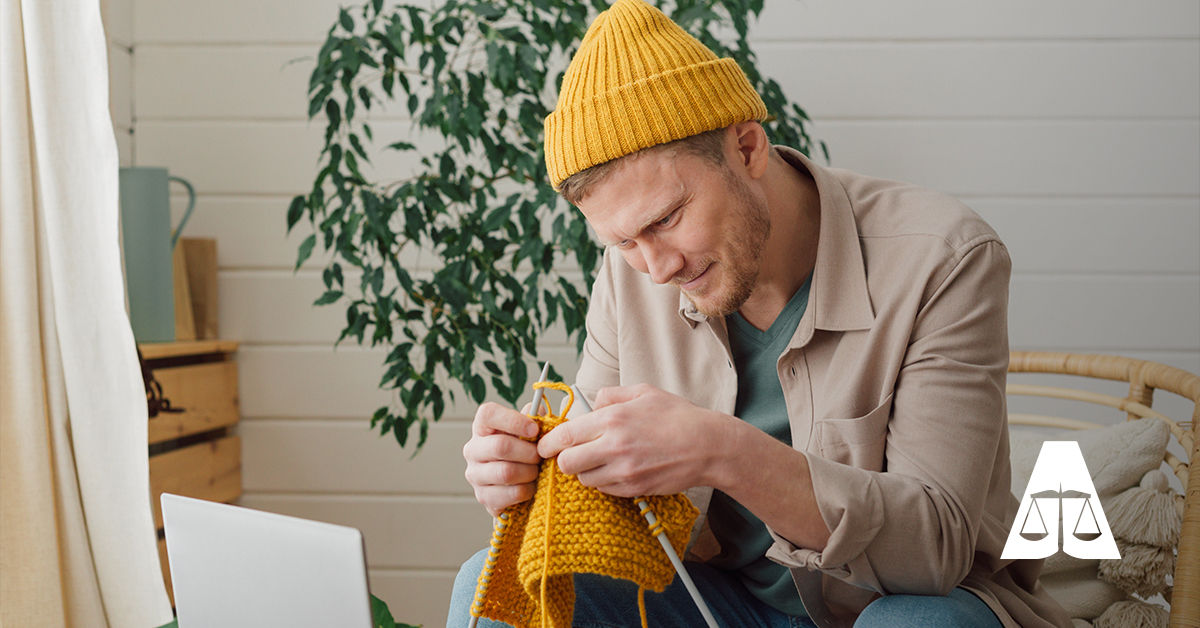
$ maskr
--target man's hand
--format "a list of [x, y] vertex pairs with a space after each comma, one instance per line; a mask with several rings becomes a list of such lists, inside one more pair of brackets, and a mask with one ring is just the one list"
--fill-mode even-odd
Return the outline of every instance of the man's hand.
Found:
[[649, 385], [605, 388], [598, 393], [593, 412], [560, 424], [540, 440], [536, 449], [541, 458], [558, 457], [557, 464], [564, 473], [577, 476], [582, 484], [596, 488], [607, 494], [624, 497], [678, 493], [694, 486], [709, 484], [706, 472], [713, 466], [714, 458], [722, 449], [721, 444], [732, 432], [726, 419], [737, 420], [696, 406], [685, 399]]
[[473, 424], [471, 440], [463, 447], [463, 455], [467, 462], [465, 477], [474, 489], [476, 499], [495, 517], [509, 506], [529, 499], [534, 495], [540, 460], [536, 444], [522, 439], [536, 437], [539, 425], [523, 413], [488, 402], [478, 408]]

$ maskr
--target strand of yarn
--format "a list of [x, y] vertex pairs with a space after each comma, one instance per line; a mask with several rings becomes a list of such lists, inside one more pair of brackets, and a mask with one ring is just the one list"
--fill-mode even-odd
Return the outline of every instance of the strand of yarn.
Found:
[[546, 519], [548, 524], [544, 526], [543, 543], [544, 549], [541, 581], [540, 586], [542, 621], [543, 626], [549, 626], [547, 614], [548, 609], [547, 598], [547, 585], [549, 578], [549, 568], [551, 556], [550, 551], [550, 522], [553, 515], [554, 478], [555, 474], [553, 465], [557, 464], [553, 460], [549, 460], [545, 463], [552, 466], [551, 471], [548, 475], [549, 483], [547, 490], [547, 512]]

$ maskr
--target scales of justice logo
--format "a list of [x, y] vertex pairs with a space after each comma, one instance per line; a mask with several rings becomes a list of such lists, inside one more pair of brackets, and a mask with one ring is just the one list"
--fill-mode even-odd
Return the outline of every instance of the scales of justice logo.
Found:
[[1043, 444], [1002, 554], [1002, 559], [1037, 559], [1051, 556], [1061, 550], [1078, 559], [1120, 559], [1120, 555], [1079, 447], [1076, 441], [1048, 441]]

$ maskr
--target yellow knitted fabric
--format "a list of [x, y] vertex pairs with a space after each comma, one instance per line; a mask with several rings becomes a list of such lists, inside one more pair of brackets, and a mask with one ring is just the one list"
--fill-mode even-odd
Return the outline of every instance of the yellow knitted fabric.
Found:
[[[542, 463], [534, 499], [508, 507], [501, 516], [492, 539], [492, 546], [477, 588], [471, 615], [505, 622], [517, 628], [571, 628], [574, 603], [573, 573], [589, 573], [630, 580], [645, 589], [661, 592], [674, 578], [674, 568], [634, 500], [606, 495], [561, 472], [553, 458]], [[660, 527], [679, 554], [683, 553], [698, 511], [683, 494], [645, 497], [659, 521]], [[546, 416], [528, 415], [540, 424], [539, 438], [566, 419], [550, 414]], [[555, 388], [573, 395], [562, 415], [566, 415], [574, 395], [562, 383], [537, 383], [535, 387]]]
[[655, 8], [641, 0], [619, 0], [593, 21], [566, 71], [555, 111], [545, 119], [545, 159], [551, 183], [556, 188], [568, 177], [587, 168], [650, 147], [748, 120], [765, 120], [767, 109], [734, 59], [718, 59], [714, 53]]

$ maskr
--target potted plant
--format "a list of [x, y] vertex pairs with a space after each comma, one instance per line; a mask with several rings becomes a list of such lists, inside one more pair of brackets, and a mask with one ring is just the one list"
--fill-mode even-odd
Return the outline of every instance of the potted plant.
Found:
[[[563, 72], [595, 12], [608, 7], [599, 0], [586, 4], [565, 0], [450, 0], [432, 9], [373, 0], [364, 6], [341, 9], [319, 52], [309, 85], [309, 117], [324, 116], [325, 138], [311, 192], [293, 198], [288, 213], [288, 230], [306, 218], [315, 231], [299, 245], [296, 269], [320, 246], [328, 257], [317, 305], [344, 304], [347, 322], [338, 339], [387, 348], [380, 387], [395, 391], [395, 403], [376, 410], [370, 424], [405, 446], [415, 425], [418, 450], [427, 437], [429, 421], [439, 419], [454, 396], [446, 383], [456, 381], [475, 404], [484, 401], [488, 382], [503, 399], [517, 405], [528, 380], [525, 359], [536, 356], [538, 335], [559, 321], [582, 349], [587, 300], [600, 254], [579, 211], [562, 200], [548, 183], [543, 160], [543, 120], [552, 109]], [[802, 108], [788, 101], [777, 83], [761, 76], [747, 39], [748, 19], [761, 13], [763, 0], [677, 0], [659, 7], [716, 53], [737, 60], [765, 102], [771, 117], [764, 125], [772, 140], [810, 153], [816, 146], [805, 129], [808, 118]], [[369, 113], [385, 105], [406, 107], [415, 132], [431, 138], [436, 147], [419, 150], [412, 138], [375, 138]], [[412, 176], [393, 180], [370, 175], [365, 166], [371, 144], [418, 155], [421, 166]], [[400, 261], [409, 248], [417, 248], [436, 261], [432, 272], [418, 273]], [[559, 270], [572, 262], [579, 267], [574, 278]]]

